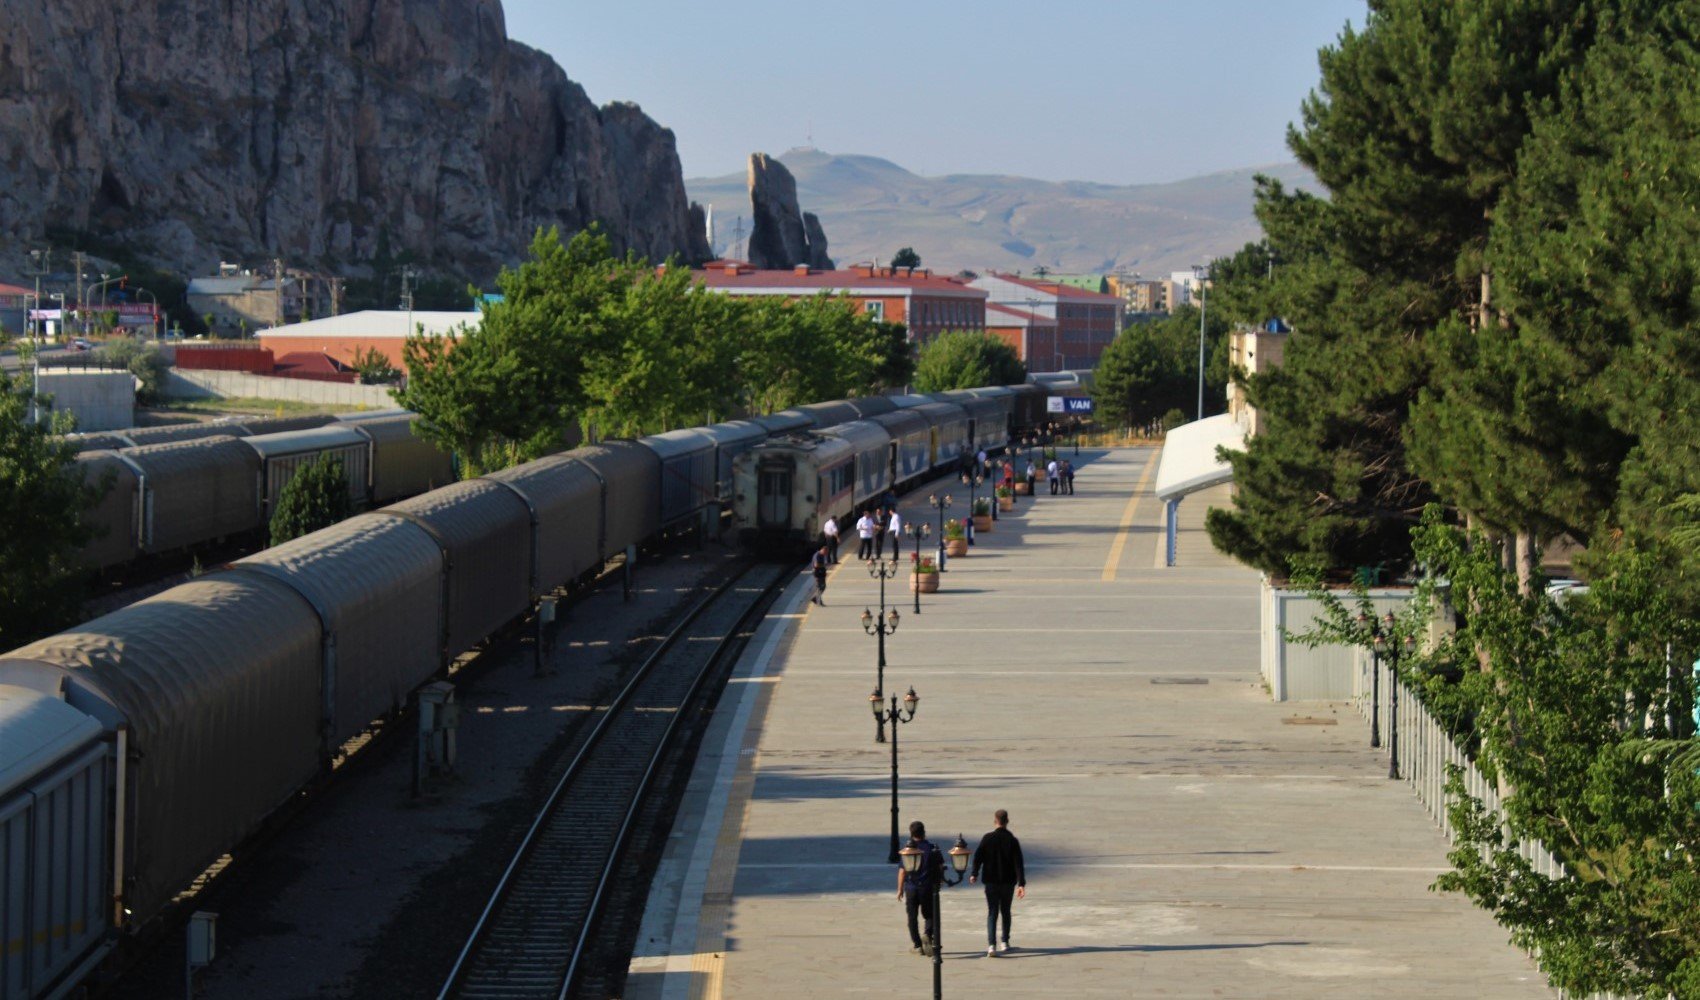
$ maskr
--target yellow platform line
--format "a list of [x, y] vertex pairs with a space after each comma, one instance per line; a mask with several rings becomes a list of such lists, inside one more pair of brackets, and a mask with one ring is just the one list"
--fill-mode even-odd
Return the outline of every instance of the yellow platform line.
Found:
[[1155, 468], [1160, 454], [1160, 450], [1153, 453], [1147, 461], [1144, 469], [1122, 516], [1117, 534], [1110, 549], [1101, 577], [1102, 582], [1115, 582], [1119, 563], [1136, 516], [1139, 502], [1146, 489], [1152, 472]]

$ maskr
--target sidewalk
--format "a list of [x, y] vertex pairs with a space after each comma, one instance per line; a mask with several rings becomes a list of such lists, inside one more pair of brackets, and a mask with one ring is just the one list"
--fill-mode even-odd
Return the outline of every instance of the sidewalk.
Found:
[[[1205, 509], [1227, 497], [1202, 493], [1183, 504], [1178, 567], [1156, 569], [1159, 508], [1149, 493], [1154, 450], [1083, 452], [1075, 497], [1024, 499], [964, 559], [951, 561], [938, 595], [925, 595], [917, 617], [903, 575], [887, 591], [904, 618], [888, 645], [887, 692], [917, 689], [921, 708], [900, 734], [901, 826], [920, 818], [943, 849], [961, 832], [973, 846], [1004, 807], [1028, 857], [1029, 896], [1015, 905], [1014, 954], [986, 959], [983, 894], [967, 884], [945, 891], [945, 994], [954, 996], [1550, 997], [1541, 976], [1489, 917], [1460, 898], [1427, 889], [1444, 866], [1445, 842], [1401, 784], [1389, 782], [1360, 722], [1344, 705], [1272, 705], [1258, 680], [1257, 575], [1214, 554], [1201, 528]], [[849, 548], [820, 609], [807, 605], [808, 581], [800, 577], [762, 628], [722, 701], [656, 880], [626, 992], [627, 998], [915, 996], [930, 990], [930, 962], [911, 955], [888, 852], [890, 746], [873, 742], [874, 643], [857, 620], [878, 590]], [[924, 492], [904, 505], [905, 518], [927, 517]], [[967, 491], [941, 482], [962, 512]]]

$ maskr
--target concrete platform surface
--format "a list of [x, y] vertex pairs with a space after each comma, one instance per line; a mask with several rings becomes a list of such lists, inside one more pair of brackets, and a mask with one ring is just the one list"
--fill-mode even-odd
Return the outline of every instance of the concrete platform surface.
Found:
[[[1341, 704], [1272, 705], [1258, 678], [1258, 577], [1212, 552], [1201, 528], [1205, 510], [1228, 494], [1201, 494], [1182, 505], [1178, 567], [1156, 568], [1158, 505], [1150, 495], [1154, 449], [1082, 453], [1075, 497], [1024, 499], [965, 558], [949, 562], [939, 595], [923, 595], [918, 616], [901, 575], [886, 597], [904, 616], [888, 647], [887, 692], [916, 688], [921, 707], [899, 737], [901, 825], [920, 817], [943, 849], [961, 832], [972, 846], [990, 828], [993, 809], [1007, 808], [1028, 860], [1029, 895], [1015, 904], [1014, 953], [987, 959], [983, 892], [965, 883], [944, 893], [944, 995], [984, 997], [1549, 997], [1534, 963], [1506, 943], [1506, 933], [1463, 898], [1428, 889], [1445, 865], [1445, 841], [1402, 785], [1390, 781], [1358, 718]], [[875, 644], [858, 622], [864, 606], [878, 607], [877, 587], [849, 547], [830, 581], [824, 609], [805, 603], [811, 587], [800, 577], [757, 637], [722, 701], [654, 887], [625, 993], [628, 998], [920, 996], [930, 992], [930, 961], [910, 954], [889, 851], [890, 745], [874, 743]], [[904, 504], [906, 517], [929, 516], [924, 491]], [[955, 513], [966, 509], [966, 489], [941, 482], [956, 497]]]

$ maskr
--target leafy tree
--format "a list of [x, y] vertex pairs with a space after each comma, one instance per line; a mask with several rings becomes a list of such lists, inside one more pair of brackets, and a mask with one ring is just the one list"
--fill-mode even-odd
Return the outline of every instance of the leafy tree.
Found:
[[904, 324], [893, 322], [878, 322], [874, 334], [875, 351], [879, 360], [872, 374], [873, 383], [865, 388], [865, 394], [875, 394], [908, 386], [914, 377], [916, 361], [914, 346], [909, 338], [907, 328]]
[[355, 353], [352, 359], [352, 365], [363, 383], [368, 384], [390, 383], [399, 379], [401, 373], [389, 359], [387, 355], [374, 348], [366, 348]]
[[911, 247], [906, 246], [895, 253], [890, 263], [891, 269], [906, 268], [918, 268], [922, 266], [922, 257]]
[[326, 453], [297, 471], [282, 490], [270, 521], [270, 545], [276, 545], [338, 523], [350, 516], [349, 490], [341, 458]]
[[893, 358], [890, 328], [858, 312], [845, 296], [822, 294], [790, 302], [772, 299], [750, 302], [752, 313], [749, 339], [739, 353], [738, 367], [750, 409], [763, 414], [795, 405], [874, 392], [880, 385], [879, 373], [902, 362]]
[[[1101, 420], [1126, 426], [1150, 423], [1172, 409], [1195, 415], [1197, 407], [1199, 310], [1189, 305], [1181, 307], [1167, 317], [1128, 325], [1106, 349], [1097, 366], [1093, 393]], [[1205, 413], [1221, 413], [1226, 405], [1228, 319], [1212, 305], [1205, 316], [1206, 336]]]
[[116, 337], [107, 341], [101, 346], [98, 357], [104, 364], [129, 371], [138, 380], [137, 401], [145, 404], [151, 404], [163, 398], [163, 389], [170, 366], [157, 347], [132, 337]]
[[465, 467], [476, 473], [535, 458], [560, 448], [568, 429], [585, 421], [589, 401], [582, 382], [588, 360], [609, 350], [611, 335], [603, 308], [648, 268], [633, 258], [615, 259], [606, 236], [594, 227], [580, 232], [563, 246], [556, 229], [540, 230], [532, 242], [529, 259], [514, 269], [504, 269], [497, 279], [504, 300], [487, 305], [478, 328], [463, 330], [458, 338], [411, 337], [403, 350], [409, 380], [397, 401], [425, 417], [424, 434], [460, 455]]
[[0, 532], [0, 648], [12, 648], [72, 623], [83, 594], [82, 575], [76, 563], [76, 550], [90, 538], [90, 531], [80, 521], [80, 514], [99, 497], [98, 484], [86, 484], [72, 462], [75, 451], [59, 435], [70, 427], [66, 419], [55, 422], [30, 421], [28, 413], [32, 395], [26, 378], [0, 374], [0, 510], [5, 511], [5, 530]]
[[917, 391], [925, 393], [1025, 382], [1027, 372], [1014, 348], [993, 334], [977, 331], [944, 331], [921, 347], [916, 365], [915, 384]]

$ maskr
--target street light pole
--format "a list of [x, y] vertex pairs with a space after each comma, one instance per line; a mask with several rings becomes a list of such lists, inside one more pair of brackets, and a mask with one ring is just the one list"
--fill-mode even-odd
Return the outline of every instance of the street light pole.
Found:
[[[910, 537], [913, 556], [916, 562], [916, 569], [919, 570], [921, 543], [930, 533], [930, 527], [926, 522], [910, 523], [904, 526], [903, 533]], [[921, 611], [920, 602], [920, 590], [917, 581], [912, 588], [914, 595], [914, 613], [918, 615]]]
[[973, 519], [977, 514], [977, 489], [984, 479], [977, 469], [972, 473], [962, 473], [961, 478], [962, 482], [970, 487], [970, 513], [967, 520], [966, 533], [967, 542], [970, 546], [975, 545], [973, 525]]
[[1197, 419], [1203, 420], [1205, 349], [1205, 320], [1207, 304], [1207, 291], [1209, 276], [1209, 267], [1195, 265], [1193, 270], [1199, 281], [1200, 293], [1199, 359], [1198, 366]]
[[[940, 872], [940, 884], [933, 888], [932, 911], [932, 927], [934, 934], [932, 942], [933, 982], [933, 1000], [942, 1000], [942, 889], [962, 883], [971, 854], [961, 833], [948, 853], [952, 870], [956, 876], [953, 880], [946, 872]], [[899, 854], [905, 872], [913, 875], [925, 861], [919, 849], [906, 846]]]
[[[899, 613], [895, 607], [887, 610], [885, 602], [885, 581], [898, 573], [898, 562], [894, 559], [889, 561], [876, 561], [870, 568], [870, 574], [880, 580], [880, 601], [881, 613], [877, 616], [865, 607], [861, 620], [866, 634], [878, 636], [878, 653], [875, 697], [883, 696], [883, 675], [886, 664], [885, 637], [895, 632], [899, 624]], [[885, 742], [883, 725], [876, 725], [876, 742]]]
[[891, 722], [891, 821], [888, 863], [899, 863], [899, 794], [898, 739], [899, 725], [911, 722], [918, 708], [918, 697], [912, 686], [903, 699], [900, 711], [898, 697], [894, 692], [890, 697], [890, 710], [886, 710], [880, 692], [874, 692], [869, 699], [870, 708], [882, 729], [887, 721]]
[[41, 279], [47, 272], [51, 254], [50, 250], [29, 250], [34, 278], [34, 310], [36, 314], [31, 324], [31, 343], [39, 348], [41, 344], [40, 334], [42, 321], [39, 314], [43, 311], [41, 304]]
[[1389, 779], [1399, 779], [1398, 732], [1399, 662], [1403, 653], [1414, 651], [1416, 640], [1413, 634], [1398, 635], [1396, 616], [1390, 611], [1378, 620], [1363, 610], [1355, 619], [1360, 627], [1366, 630], [1371, 640], [1372, 654], [1372, 723], [1371, 747], [1379, 747], [1379, 678], [1382, 653], [1386, 653], [1390, 666], [1390, 686], [1389, 743], [1390, 752]]
[[946, 572], [946, 562], [944, 524], [945, 512], [952, 504], [952, 497], [947, 494], [941, 497], [933, 493], [928, 499], [929, 505], [937, 511], [938, 519], [938, 545], [937, 552], [938, 568], [941, 573]]

